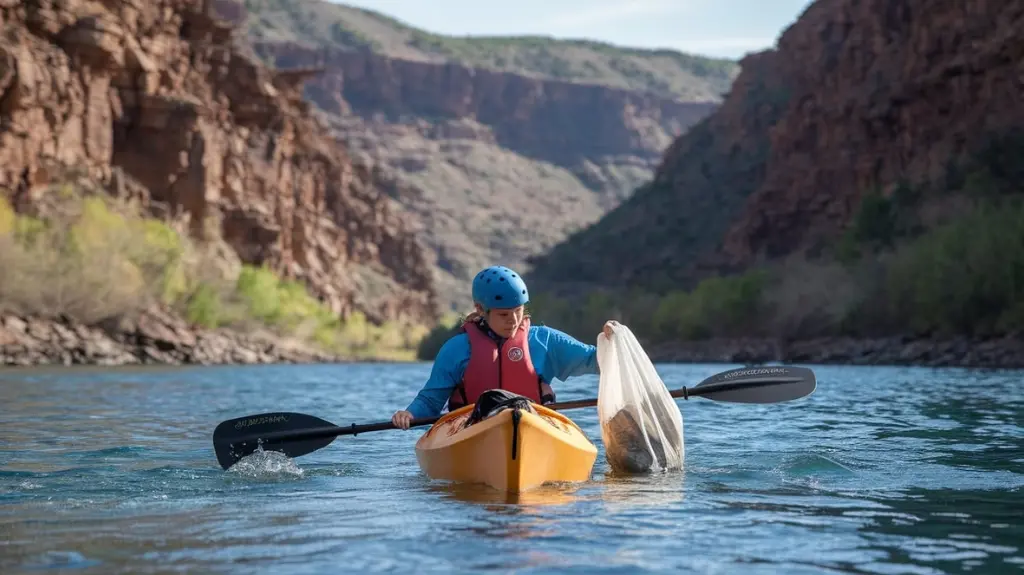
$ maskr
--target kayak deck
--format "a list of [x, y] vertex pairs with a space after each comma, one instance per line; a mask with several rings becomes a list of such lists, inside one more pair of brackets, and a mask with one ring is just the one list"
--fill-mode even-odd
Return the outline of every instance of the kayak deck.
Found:
[[523, 492], [549, 482], [577, 482], [589, 479], [597, 454], [597, 448], [572, 420], [552, 410], [533, 404], [534, 413], [524, 410], [507, 409], [468, 427], [464, 427], [475, 406], [468, 405], [442, 417], [417, 441], [415, 449], [419, 466], [429, 478], [471, 483], [482, 483], [499, 490], [511, 492]]

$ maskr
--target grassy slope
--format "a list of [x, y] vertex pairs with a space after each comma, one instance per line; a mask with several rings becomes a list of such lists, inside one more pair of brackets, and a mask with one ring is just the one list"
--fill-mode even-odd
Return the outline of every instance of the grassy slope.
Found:
[[632, 89], [690, 101], [719, 101], [738, 72], [738, 65], [731, 60], [702, 57], [668, 50], [648, 50], [624, 48], [586, 40], [560, 40], [544, 37], [454, 37], [433, 34], [413, 28], [385, 15], [367, 10], [315, 0], [244, 0], [249, 16], [245, 32], [251, 42], [291, 42], [311, 46], [329, 46], [347, 49], [367, 49], [397, 58], [427, 61], [450, 61], [533, 76]]

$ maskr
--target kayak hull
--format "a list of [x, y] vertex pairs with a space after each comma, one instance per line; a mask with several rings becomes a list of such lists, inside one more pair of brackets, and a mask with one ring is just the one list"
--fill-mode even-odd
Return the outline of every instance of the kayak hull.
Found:
[[[474, 409], [471, 404], [442, 417], [416, 442], [415, 450], [420, 468], [430, 478], [469, 483], [485, 484], [497, 490], [516, 493], [530, 490], [545, 483], [586, 481], [590, 477], [597, 455], [597, 448], [573, 421], [557, 412], [534, 404], [535, 414], [525, 410], [506, 409], [467, 428], [465, 424]], [[519, 423], [514, 422], [514, 411], [519, 413]]]

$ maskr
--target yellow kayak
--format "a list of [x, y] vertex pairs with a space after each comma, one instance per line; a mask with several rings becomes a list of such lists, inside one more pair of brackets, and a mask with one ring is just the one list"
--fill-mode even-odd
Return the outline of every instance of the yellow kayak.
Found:
[[465, 406], [442, 417], [416, 442], [415, 450], [420, 467], [429, 478], [485, 484], [496, 489], [515, 493], [525, 491], [549, 482], [576, 482], [588, 480], [597, 456], [597, 448], [573, 421], [557, 412], [532, 403], [533, 413], [527, 410], [506, 409], [466, 428], [466, 423], [473, 411], [474, 405]]

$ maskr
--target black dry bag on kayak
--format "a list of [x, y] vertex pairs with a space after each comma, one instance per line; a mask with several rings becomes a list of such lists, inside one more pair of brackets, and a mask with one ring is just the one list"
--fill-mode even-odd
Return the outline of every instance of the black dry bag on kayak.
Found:
[[490, 417], [506, 409], [516, 409], [533, 412], [532, 401], [524, 396], [500, 389], [494, 389], [483, 392], [478, 399], [472, 412], [465, 425], [467, 427]]

